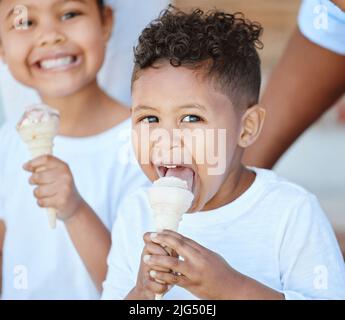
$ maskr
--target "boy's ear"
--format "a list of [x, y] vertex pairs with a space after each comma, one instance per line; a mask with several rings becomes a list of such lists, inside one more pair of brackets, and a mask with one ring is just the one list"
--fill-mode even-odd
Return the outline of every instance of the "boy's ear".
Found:
[[114, 13], [112, 8], [108, 6], [105, 6], [102, 13], [103, 32], [103, 34], [105, 42], [108, 42], [111, 36], [113, 30], [114, 20]]
[[246, 148], [253, 144], [256, 140], [260, 134], [262, 129], [265, 117], [266, 112], [263, 108], [258, 105], [256, 105], [249, 108], [242, 117], [241, 125], [242, 123], [241, 133], [239, 137], [238, 144], [241, 148]]

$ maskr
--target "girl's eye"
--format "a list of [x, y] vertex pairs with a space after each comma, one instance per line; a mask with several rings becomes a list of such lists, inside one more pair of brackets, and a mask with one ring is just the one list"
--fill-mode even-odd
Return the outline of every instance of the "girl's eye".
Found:
[[70, 12], [69, 12], [63, 15], [62, 17], [62, 21], [68, 20], [80, 15], [80, 13], [72, 11]]
[[185, 117], [182, 120], [182, 122], [197, 122], [201, 121], [201, 118], [195, 115], [189, 115]]
[[141, 122], [146, 123], [153, 123], [158, 122], [158, 118], [155, 116], [148, 116], [144, 118], [141, 120]]
[[31, 20], [27, 20], [20, 18], [22, 19], [18, 19], [15, 23], [14, 28], [16, 29], [23, 30], [27, 29], [33, 25], [33, 21]]

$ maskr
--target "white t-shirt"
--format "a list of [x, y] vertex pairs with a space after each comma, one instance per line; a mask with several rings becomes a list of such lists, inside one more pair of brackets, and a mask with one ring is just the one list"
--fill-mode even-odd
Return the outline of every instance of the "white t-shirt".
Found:
[[[3, 256], [3, 299], [99, 299], [100, 295], [96, 289], [82, 261], [72, 243], [63, 222], [58, 221], [56, 230], [50, 230], [45, 209], [39, 208], [33, 195], [33, 187], [28, 184], [29, 174], [22, 169], [22, 165], [31, 158], [25, 145], [20, 139], [13, 124], [7, 123], [0, 130], [0, 219], [4, 220], [6, 225], [6, 232]], [[129, 137], [131, 126], [130, 119], [99, 135], [83, 138], [71, 138], [59, 136], [55, 139], [54, 155], [67, 163], [70, 167], [74, 177], [77, 188], [81, 195], [95, 211], [107, 228], [111, 230], [119, 204], [124, 196], [149, 182], [135, 161]]]
[[[345, 272], [344, 263], [335, 237], [331, 227], [315, 197], [299, 187], [278, 177], [271, 171], [252, 168], [258, 174], [251, 187], [237, 199], [231, 203], [215, 210], [184, 215], [179, 229], [180, 233], [221, 255], [236, 270], [284, 294], [286, 299], [345, 299]], [[103, 299], [123, 299], [135, 285], [144, 243], [142, 237], [146, 231], [155, 231], [145, 190], [140, 190], [123, 202], [112, 232], [113, 244], [108, 260], [109, 269], [102, 296]], [[196, 297], [182, 288], [175, 286], [166, 294], [165, 299], [195, 299]], [[128, 232], [127, 224], [131, 224], [131, 232]]]
[[338, 54], [345, 55], [345, 14], [342, 10], [329, 0], [304, 0], [301, 6], [298, 21], [299, 27], [302, 33], [311, 41]]
[[[159, 15], [160, 11], [167, 7], [169, 0], [147, 0], [143, 1], [133, 0], [106, 0], [107, 3], [114, 8], [115, 16], [114, 30], [108, 44], [105, 61], [98, 77], [100, 85], [110, 96], [129, 106], [131, 105], [131, 95], [130, 91], [132, 71], [134, 59], [133, 52], [133, 48], [136, 44], [140, 33], [148, 23]], [[17, 120], [26, 106], [40, 102], [40, 98], [35, 91], [18, 83], [11, 75], [6, 65], [3, 64], [0, 58], [0, 94], [3, 103], [5, 120]]]

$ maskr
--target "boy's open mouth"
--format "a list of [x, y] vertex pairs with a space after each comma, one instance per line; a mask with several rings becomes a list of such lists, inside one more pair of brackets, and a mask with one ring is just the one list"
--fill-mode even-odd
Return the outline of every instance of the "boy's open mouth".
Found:
[[158, 172], [159, 177], [169, 177], [173, 176], [178, 178], [187, 182], [188, 188], [192, 193], [194, 191], [194, 187], [195, 173], [191, 166], [180, 165], [170, 164], [163, 164], [161, 165], [156, 166], [157, 174]]

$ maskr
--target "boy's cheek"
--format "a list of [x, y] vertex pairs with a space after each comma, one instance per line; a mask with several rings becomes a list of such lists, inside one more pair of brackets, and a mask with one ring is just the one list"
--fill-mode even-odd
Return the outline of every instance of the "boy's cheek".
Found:
[[140, 166], [144, 173], [148, 178], [152, 182], [158, 179], [159, 178], [157, 174], [155, 172], [154, 168], [151, 167], [153, 166], [146, 164], [148, 165], [140, 164]]

